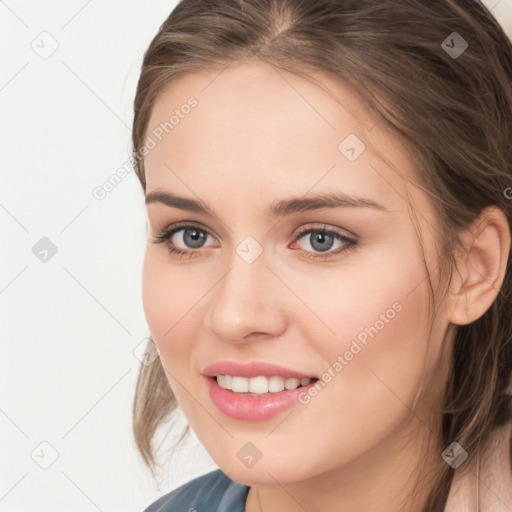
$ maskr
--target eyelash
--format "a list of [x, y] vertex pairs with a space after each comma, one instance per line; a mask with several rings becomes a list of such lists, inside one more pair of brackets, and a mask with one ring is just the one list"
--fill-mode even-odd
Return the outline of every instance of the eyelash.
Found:
[[[314, 228], [305, 226], [300, 228], [295, 240], [299, 239], [310, 233], [318, 233], [332, 235], [335, 239], [344, 243], [344, 246], [335, 251], [328, 251], [323, 253], [301, 250], [307, 259], [324, 259], [332, 257], [343, 252], [354, 250], [359, 243], [355, 240], [347, 237], [333, 230], [329, 230], [325, 228]], [[180, 249], [170, 243], [170, 240], [174, 234], [182, 230], [189, 229], [194, 229], [211, 236], [207, 230], [196, 224], [183, 223], [179, 223], [171, 226], [156, 234], [154, 244], [164, 244], [167, 248], [169, 253], [177, 255], [181, 258], [188, 254], [191, 259], [200, 249], [192, 250], [186, 250]]]

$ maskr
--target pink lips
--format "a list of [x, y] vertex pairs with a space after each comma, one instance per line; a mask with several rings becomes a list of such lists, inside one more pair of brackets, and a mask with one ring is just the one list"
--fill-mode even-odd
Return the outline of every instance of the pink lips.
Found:
[[208, 366], [204, 371], [211, 399], [220, 411], [230, 417], [241, 420], [252, 421], [259, 421], [268, 419], [284, 411], [298, 403], [298, 396], [302, 393], [307, 392], [307, 388], [315, 384], [315, 380], [306, 386], [274, 393], [268, 393], [254, 396], [237, 393], [223, 388], [218, 385], [214, 376], [219, 375], [229, 375], [240, 376], [248, 378], [260, 376], [279, 376], [287, 378], [295, 377], [299, 379], [308, 378], [317, 379], [314, 376], [268, 363], [252, 362], [242, 364], [230, 361], [223, 361]]

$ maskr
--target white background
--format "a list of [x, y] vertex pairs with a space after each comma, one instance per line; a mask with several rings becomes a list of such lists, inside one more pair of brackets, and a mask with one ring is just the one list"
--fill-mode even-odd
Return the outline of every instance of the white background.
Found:
[[[146, 217], [142, 189], [133, 171], [101, 201], [92, 196], [93, 189], [103, 184], [129, 157], [133, 97], [143, 54], [153, 36], [177, 2], [151, 1], [78, 0], [37, 2], [0, 0], [1, 37], [0, 99], [2, 135], [0, 201], [1, 244], [0, 305], [2, 313], [0, 336], [2, 342], [0, 420], [0, 512], [142, 511], [149, 504], [178, 485], [217, 467], [192, 434], [162, 473], [160, 489], [153, 482], [136, 451], [131, 429], [131, 407], [140, 362], [133, 353], [149, 334], [141, 302], [141, 275], [146, 233]], [[488, 5], [508, 33], [512, 35], [512, 0], [487, 0]], [[31, 249], [45, 236], [58, 248], [55, 255], [42, 263]], [[56, 51], [46, 59], [35, 52], [48, 51], [58, 44]]]

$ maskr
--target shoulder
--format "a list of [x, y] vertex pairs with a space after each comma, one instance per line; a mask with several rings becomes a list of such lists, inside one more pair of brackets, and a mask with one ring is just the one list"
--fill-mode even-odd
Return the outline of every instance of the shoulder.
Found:
[[160, 498], [143, 511], [146, 512], [215, 512], [219, 511], [228, 512], [243, 512], [246, 498], [250, 487], [234, 482], [219, 469], [195, 478]]

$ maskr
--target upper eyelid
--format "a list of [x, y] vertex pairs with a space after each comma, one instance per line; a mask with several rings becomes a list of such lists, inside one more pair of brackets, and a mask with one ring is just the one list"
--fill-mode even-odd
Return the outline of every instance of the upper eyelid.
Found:
[[358, 238], [356, 235], [349, 232], [346, 234], [347, 230], [343, 230], [342, 228], [328, 227], [330, 226], [324, 224], [322, 227], [308, 226], [310, 225], [300, 227], [296, 236], [305, 234], [310, 231], [323, 231], [329, 233], [333, 233], [349, 239], [357, 240]]
[[177, 232], [186, 229], [190, 229], [197, 228], [201, 231], [203, 231], [214, 238], [217, 239], [216, 235], [213, 234], [210, 229], [203, 226], [199, 223], [194, 222], [188, 223], [186, 221], [182, 224], [180, 223], [172, 225], [163, 229], [162, 232], [165, 233], [173, 233], [173, 235]]

